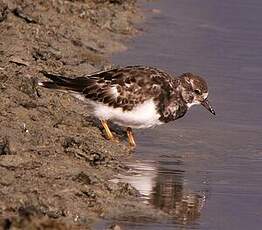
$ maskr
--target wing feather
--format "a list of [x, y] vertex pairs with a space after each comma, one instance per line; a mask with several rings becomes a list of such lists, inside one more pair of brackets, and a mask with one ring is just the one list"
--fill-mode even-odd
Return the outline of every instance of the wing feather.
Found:
[[98, 72], [91, 75], [85, 75], [81, 77], [73, 78], [69, 78], [43, 71], [42, 73], [52, 81], [46, 82], [42, 82], [41, 85], [47, 88], [52, 88], [66, 91], [77, 92], [78, 94], [82, 94], [88, 99], [106, 104], [113, 107], [119, 107], [124, 110], [128, 111], [147, 100], [152, 99], [160, 103], [164, 104], [168, 97], [174, 90], [174, 84], [177, 84], [176, 78], [156, 68], [141, 66], [128, 66], [123, 68], [113, 69], [108, 71]]
[[171, 93], [175, 78], [160, 70], [155, 68], [150, 67], [136, 66], [130, 66], [118, 69], [114, 69], [107, 71], [98, 73], [90, 76], [86, 76], [89, 80], [88, 85], [82, 92], [86, 98], [96, 101], [105, 103], [113, 107], [120, 107], [127, 111], [131, 109], [149, 99], [153, 99], [160, 98], [162, 94], [167, 94]]

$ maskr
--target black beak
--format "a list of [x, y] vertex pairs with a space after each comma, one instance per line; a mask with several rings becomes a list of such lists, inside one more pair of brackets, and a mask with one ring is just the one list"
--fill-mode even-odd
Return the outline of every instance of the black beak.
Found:
[[202, 102], [201, 103], [202, 107], [203, 106], [214, 115], [215, 115], [215, 111], [209, 103], [210, 102], [206, 99]]

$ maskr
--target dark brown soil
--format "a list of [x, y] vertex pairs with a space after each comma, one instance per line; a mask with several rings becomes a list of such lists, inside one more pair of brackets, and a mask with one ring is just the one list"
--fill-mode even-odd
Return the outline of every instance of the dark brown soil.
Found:
[[[140, 19], [138, 15], [134, 0], [61, 0], [57, 1], [49, 0], [0, 0], [0, 153], [0, 225], [4, 229], [87, 229], [99, 218], [129, 219], [136, 218], [155, 218], [159, 215], [141, 203], [137, 191], [128, 184], [120, 183], [116, 184], [109, 181], [115, 174], [126, 170], [125, 165], [121, 162], [131, 155], [124, 141], [117, 144], [105, 140], [103, 133], [99, 124], [96, 120], [85, 115], [85, 109], [80, 102], [68, 95], [44, 89], [37, 89], [36, 82], [45, 78], [38, 71], [44, 70], [62, 73], [66, 75], [79, 75], [93, 72], [110, 66], [106, 58], [109, 54], [126, 49], [122, 41], [137, 33], [132, 24]], [[121, 140], [125, 138], [120, 129], [118, 133]]]

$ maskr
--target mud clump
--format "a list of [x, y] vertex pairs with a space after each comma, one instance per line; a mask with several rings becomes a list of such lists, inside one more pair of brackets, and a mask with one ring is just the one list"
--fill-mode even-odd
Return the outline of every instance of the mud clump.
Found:
[[137, 191], [127, 184], [114, 184], [109, 180], [113, 175], [127, 169], [120, 161], [130, 155], [125, 143], [114, 144], [104, 139], [100, 126], [91, 119], [87, 119], [86, 111], [81, 102], [68, 95], [37, 87], [37, 81], [45, 78], [38, 72], [45, 70], [72, 76], [77, 76], [106, 68], [111, 65], [106, 58], [110, 53], [126, 49], [121, 41], [135, 34], [136, 30], [133, 23], [140, 18], [137, 13], [135, 1], [105, 0], [98, 1], [92, 0], [57, 1], [9, 0], [0, 0], [0, 144], [0, 226], [4, 229], [88, 229], [98, 217], [117, 217], [117, 214], [112, 215], [116, 208], [121, 215], [128, 215], [129, 207], [144, 212], [140, 207]]

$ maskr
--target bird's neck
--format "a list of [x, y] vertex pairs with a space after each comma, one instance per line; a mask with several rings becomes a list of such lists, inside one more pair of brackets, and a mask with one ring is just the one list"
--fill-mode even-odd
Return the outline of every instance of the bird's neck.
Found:
[[184, 101], [188, 108], [189, 108], [194, 104], [193, 101], [194, 97], [191, 92], [192, 92], [192, 88], [190, 84], [184, 79], [183, 78], [179, 78], [179, 85], [178, 89], [180, 92], [182, 100]]

